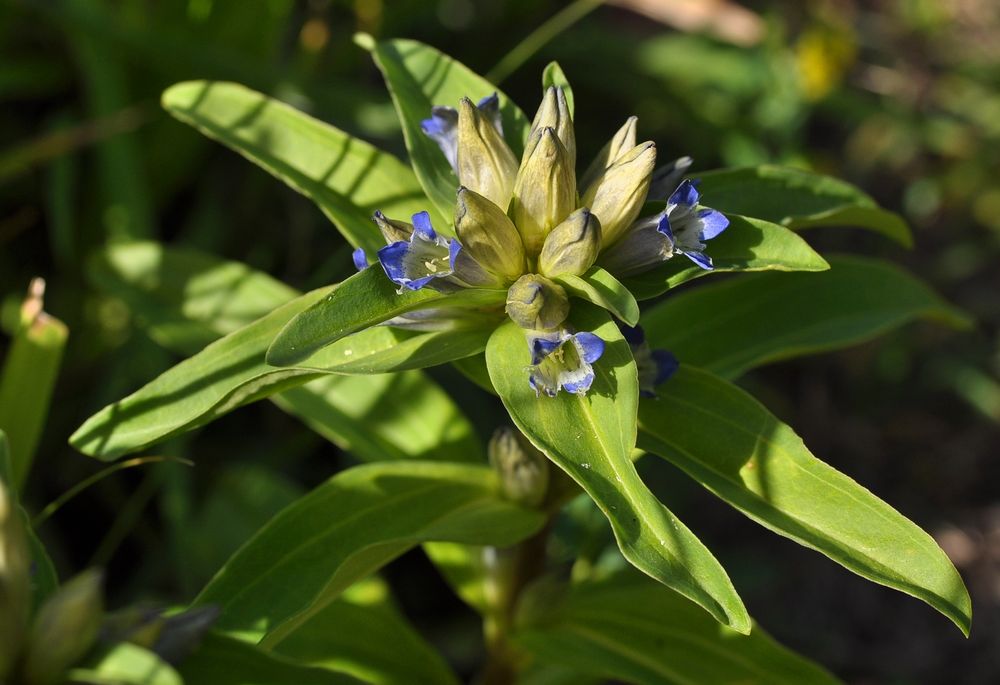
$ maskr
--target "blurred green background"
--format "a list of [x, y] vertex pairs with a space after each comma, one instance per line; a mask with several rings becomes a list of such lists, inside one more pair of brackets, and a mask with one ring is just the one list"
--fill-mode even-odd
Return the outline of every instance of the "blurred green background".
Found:
[[[160, 91], [179, 80], [202, 78], [240, 81], [404, 156], [399, 126], [377, 71], [351, 38], [356, 31], [423, 40], [494, 78], [530, 113], [538, 103], [541, 68], [558, 59], [576, 91], [578, 143], [584, 157], [596, 151], [629, 113], [639, 115], [641, 136], [656, 140], [665, 159], [690, 153], [697, 169], [771, 162], [810, 168], [850, 180], [908, 218], [917, 246], [910, 252], [867, 233], [834, 230], [809, 234], [819, 249], [878, 255], [903, 264], [973, 316], [978, 328], [959, 334], [920, 324], [845, 352], [755, 371], [744, 383], [801, 434], [814, 453], [854, 477], [934, 534], [962, 572], [973, 595], [975, 618], [970, 641], [920, 603], [866, 582], [743, 519], [658, 460], [644, 472], [658, 492], [720, 557], [755, 617], [783, 642], [824, 664], [851, 683], [994, 683], [1000, 680], [1000, 274], [1000, 8], [996, 0], [910, 0], [836, 1], [616, 0], [610, 3], [524, 0], [163, 0], [0, 0], [0, 352], [6, 347], [30, 278], [43, 275], [48, 281], [46, 309], [70, 326], [70, 342], [26, 497], [34, 511], [101, 466], [66, 446], [66, 437], [92, 412], [129, 392], [178, 360], [151, 340], [124, 302], [102, 291], [87, 270], [87, 256], [108, 243], [152, 238], [243, 261], [303, 290], [336, 280], [351, 271], [349, 248], [312, 204], [242, 159], [171, 119], [157, 106]], [[40, 531], [64, 576], [89, 564], [106, 566], [111, 606], [142, 599], [183, 603], [268, 515], [351, 459], [264, 402], [251, 406], [153, 452], [198, 459], [196, 469], [164, 463], [117, 473], [68, 503]], [[454, 599], [422, 554], [414, 551], [388, 572], [406, 613], [462, 667], [478, 659], [477, 619]], [[490, 435], [496, 415], [452, 373], [443, 370], [435, 377], [468, 397], [483, 437]], [[553, 29], [550, 41], [528, 35], [542, 25]]]

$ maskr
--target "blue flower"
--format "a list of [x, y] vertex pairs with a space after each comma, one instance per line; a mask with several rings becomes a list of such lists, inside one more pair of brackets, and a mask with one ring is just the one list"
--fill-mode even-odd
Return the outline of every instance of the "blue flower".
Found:
[[[423, 132], [437, 143], [453, 170], [458, 174], [457, 163], [457, 142], [458, 112], [455, 108], [444, 106], [433, 106], [431, 112], [431, 117], [421, 121], [421, 128]], [[502, 123], [497, 92], [483, 98], [477, 104], [478, 109], [491, 121], [498, 132], [503, 135]]]
[[721, 234], [729, 226], [729, 221], [721, 212], [699, 205], [700, 196], [694, 184], [688, 179], [681, 183], [668, 200], [667, 206], [662, 215], [667, 220], [664, 226], [657, 228], [672, 240], [674, 252], [683, 254], [701, 268], [708, 270], [713, 268], [712, 260], [704, 252], [705, 242]]
[[446, 278], [452, 275], [461, 246], [457, 240], [449, 240], [438, 235], [434, 230], [428, 212], [421, 212], [413, 215], [413, 231], [408, 241], [396, 241], [378, 250], [378, 259], [388, 277], [400, 287], [399, 293], [404, 289], [417, 290], [427, 285], [436, 279]]
[[639, 380], [640, 395], [644, 397], [656, 397], [655, 388], [671, 377], [676, 371], [679, 365], [677, 358], [669, 351], [662, 349], [650, 349], [646, 341], [644, 331], [640, 326], [632, 327], [619, 323], [619, 328], [623, 336], [630, 346], [637, 368]]
[[368, 267], [368, 257], [364, 248], [358, 247], [352, 253], [352, 260], [355, 267], [359, 272]]
[[596, 335], [588, 332], [572, 333], [564, 330], [549, 333], [529, 332], [528, 341], [532, 356], [532, 364], [528, 367], [530, 387], [539, 395], [544, 392], [548, 397], [555, 397], [560, 390], [582, 395], [590, 388], [595, 376], [592, 366], [603, 354], [605, 347], [604, 341]]

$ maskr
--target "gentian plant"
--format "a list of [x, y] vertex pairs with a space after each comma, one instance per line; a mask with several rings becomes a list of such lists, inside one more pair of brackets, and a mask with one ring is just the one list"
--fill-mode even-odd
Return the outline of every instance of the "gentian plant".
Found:
[[[398, 639], [385, 636], [382, 656], [343, 646], [358, 624], [339, 620], [338, 608], [375, 571], [420, 544], [460, 597], [482, 615], [487, 652], [481, 682], [593, 682], [604, 677], [639, 683], [835, 683], [828, 671], [782, 648], [754, 624], [727, 573], [706, 546], [651, 492], [636, 470], [635, 461], [664, 457], [723, 501], [769, 529], [824, 554], [850, 571], [923, 600], [968, 632], [971, 609], [962, 579], [932, 538], [872, 493], [811, 454], [794, 432], [733, 382], [745, 371], [776, 360], [851, 344], [920, 316], [959, 326], [966, 320], [918, 281], [892, 265], [861, 257], [820, 257], [798, 232], [817, 225], [855, 226], [909, 244], [907, 225], [854, 186], [817, 174], [774, 166], [695, 172], [690, 158], [665, 155], [630, 116], [596, 155], [578, 149], [572, 120], [588, 113], [555, 62], [543, 72], [540, 103], [532, 120], [497, 88], [447, 56], [417, 41], [358, 38], [386, 78], [412, 165], [259, 93], [231, 83], [187, 82], [168, 89], [162, 100], [169, 113], [245, 156], [314, 201], [353, 247], [357, 273], [339, 283], [301, 295], [242, 265], [226, 265], [241, 281], [226, 305], [238, 321], [193, 314], [218, 340], [86, 422], [70, 441], [85, 453], [108, 461], [200, 426], [249, 402], [269, 398], [366, 463], [342, 471], [278, 515], [240, 549], [191, 603], [218, 607], [215, 631], [273, 658], [374, 682], [457, 682], [442, 659], [393, 613]], [[502, 403], [508, 419], [483, 450], [458, 406], [420, 369], [448, 363]], [[130, 276], [121, 265], [150, 258], [171, 267], [171, 248], [145, 243], [111, 248], [103, 264], [140, 298], [156, 296], [157, 285]], [[590, 547], [571, 542], [590, 506], [602, 513], [617, 545]], [[700, 287], [676, 289], [691, 280], [729, 271], [742, 275]]]

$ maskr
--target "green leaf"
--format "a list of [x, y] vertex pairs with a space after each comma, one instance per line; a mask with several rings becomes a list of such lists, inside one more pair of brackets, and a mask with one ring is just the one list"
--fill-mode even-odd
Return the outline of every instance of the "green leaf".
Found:
[[329, 685], [351, 685], [363, 682], [348, 675], [324, 669], [300, 665], [279, 655], [267, 652], [247, 642], [217, 634], [208, 634], [197, 651], [183, 660], [178, 669], [185, 682], [194, 685], [206, 684], [219, 685]]
[[9, 448], [9, 443], [4, 431], [0, 428], [0, 482], [16, 497], [17, 493], [11, 489], [11, 481], [12, 469]]
[[486, 308], [501, 305], [506, 300], [506, 291], [469, 288], [450, 293], [445, 293], [427, 288], [397, 292], [397, 286], [388, 279], [380, 269], [368, 268], [352, 276], [290, 320], [280, 331], [267, 351], [266, 360], [269, 365], [283, 367], [299, 363], [323, 348], [353, 333], [409, 312], [436, 307]]
[[495, 92], [498, 94], [504, 134], [516, 157], [520, 158], [530, 125], [524, 114], [504, 93], [457, 61], [433, 48], [417, 41], [403, 39], [376, 41], [370, 36], [362, 34], [355, 38], [359, 45], [370, 51], [374, 60], [384, 77], [402, 126], [406, 145], [416, 175], [427, 195], [443, 217], [449, 220], [441, 226], [450, 225], [454, 212], [458, 180], [437, 144], [421, 131], [421, 121], [431, 116], [431, 107], [437, 105], [456, 107], [463, 96], [476, 101]]
[[[167, 248], [157, 243], [145, 242], [111, 246], [90, 263], [89, 275], [104, 289], [123, 299], [160, 344], [180, 354], [194, 354], [211, 341], [254, 322], [294, 298], [298, 293], [277, 281], [246, 266], [192, 250]], [[431, 379], [416, 370], [390, 375], [362, 377], [326, 376], [269, 398], [284, 410], [302, 418], [314, 431], [366, 461], [419, 457], [455, 461], [482, 461], [482, 446], [468, 420], [445, 392]], [[165, 420], [162, 429], [170, 432], [177, 427], [169, 413], [156, 413], [149, 421]], [[408, 334], [378, 328], [372, 339], [388, 334], [392, 343]], [[127, 452], [142, 447], [124, 442], [118, 445]], [[259, 350], [261, 359], [269, 340], [262, 340]], [[260, 373], [276, 371], [261, 364]]]
[[0, 427], [6, 434], [9, 445], [10, 482], [12, 491], [21, 491], [30, 471], [38, 443], [43, 433], [51, 399], [69, 332], [63, 323], [43, 311], [44, 280], [36, 279], [31, 286], [34, 290], [40, 283], [40, 290], [30, 293], [22, 305], [19, 326], [12, 341], [0, 373]]
[[741, 632], [750, 630], [749, 616], [722, 567], [693, 534], [657, 500], [641, 480], [630, 458], [636, 439], [637, 371], [627, 344], [607, 314], [596, 308], [577, 307], [573, 323], [578, 330], [592, 331], [607, 342], [604, 354], [595, 364], [595, 380], [587, 395], [560, 393], [556, 398], [537, 397], [529, 385], [526, 370], [531, 358], [522, 330], [510, 322], [497, 329], [487, 347], [486, 358], [492, 382], [515, 424], [547, 456], [585, 489], [609, 520], [622, 553], [637, 568], [704, 607], [715, 618]]
[[385, 243], [370, 218], [376, 210], [382, 210], [390, 216], [407, 218], [412, 214], [427, 209], [424, 195], [411, 170], [397, 158], [285, 104], [238, 84], [207, 81], [190, 81], [173, 85], [162, 94], [162, 105], [170, 114], [244, 156], [316, 203], [352, 245], [375, 251]]
[[333, 601], [344, 589], [423, 541], [436, 540], [502, 546], [512, 544], [535, 532], [543, 524], [543, 515], [502, 500], [497, 476], [486, 466], [410, 461], [363, 465], [343, 471], [277, 515], [226, 564], [196, 599], [197, 604], [216, 604], [223, 610], [217, 624], [221, 629], [264, 631], [268, 643], [277, 643]]
[[912, 235], [908, 226], [898, 214], [879, 208], [872, 198], [857, 188], [841, 180], [798, 169], [769, 165], [719, 170], [699, 174], [699, 189], [707, 205], [724, 212], [756, 217], [797, 229], [829, 225], [855, 226], [880, 233], [907, 247], [912, 246]]
[[33, 610], [37, 610], [41, 605], [59, 589], [58, 576], [53, 563], [46, 549], [33, 528], [27, 513], [23, 507], [19, 507], [28, 546], [32, 561], [31, 588]]
[[639, 307], [632, 293], [610, 273], [600, 267], [594, 266], [581, 276], [563, 275], [555, 279], [572, 295], [588, 301], [605, 309], [630, 326], [635, 326], [639, 320]]
[[184, 354], [193, 354], [223, 335], [232, 333], [293, 299], [301, 293], [264, 273], [238, 262], [225, 260], [190, 248], [165, 246], [155, 242], [136, 242], [110, 246], [94, 254], [87, 262], [87, 276], [98, 288], [123, 300], [151, 337], [163, 347]]
[[468, 605], [481, 614], [485, 614], [490, 608], [490, 601], [487, 596], [487, 570], [483, 561], [484, 547], [445, 542], [428, 542], [423, 545], [424, 551], [455, 593]]
[[553, 86], [562, 88], [571, 116], [575, 115], [575, 98], [571, 86], [560, 65], [556, 61], [552, 61], [544, 68], [542, 76], [542, 82], [543, 90]]
[[744, 391], [706, 372], [684, 365], [660, 390], [660, 399], [639, 401], [640, 447], [670, 460], [718, 496], [763, 526], [820, 552], [863, 577], [922, 599], [947, 616], [967, 635], [972, 617], [969, 595], [952, 563], [929, 535], [856, 482], [815, 458], [795, 433]]
[[95, 664], [73, 669], [68, 673], [69, 681], [75, 683], [85, 683], [97, 685], [183, 685], [183, 680], [176, 670], [151, 651], [130, 643], [125, 642], [115, 645], [95, 659]]
[[383, 583], [375, 583], [373, 587], [358, 588], [366, 582], [353, 585], [344, 595], [316, 614], [274, 646], [273, 651], [298, 663], [346, 673], [366, 682], [381, 685], [408, 685], [412, 683], [431, 685], [458, 685], [458, 679], [441, 656], [377, 590], [388, 591]]
[[830, 258], [831, 270], [818, 273], [760, 273], [679, 293], [644, 312], [642, 323], [651, 346], [669, 348], [682, 362], [694, 365], [726, 378], [736, 378], [748, 370], [770, 362], [856, 344], [918, 318], [926, 318], [957, 327], [968, 327], [968, 319], [918, 280], [894, 265], [868, 258], [840, 256]]
[[770, 685], [830, 685], [840, 682], [824, 669], [781, 646], [755, 624], [750, 635], [742, 635], [731, 629], [721, 627], [679, 595], [664, 591], [637, 574], [628, 572], [600, 581], [576, 585], [558, 606], [515, 630], [515, 641], [543, 662], [569, 667], [588, 675], [641, 685], [688, 685], [702, 683], [741, 685], [747, 683], [766, 683]]
[[289, 389], [330, 373], [379, 373], [450, 361], [454, 355], [474, 354], [482, 349], [486, 333], [461, 330], [417, 335], [388, 332], [377, 329], [362, 332], [324, 350], [311, 361], [317, 366], [276, 368], [265, 363], [265, 350], [278, 330], [295, 315], [328, 296], [330, 289], [320, 289], [296, 299], [246, 327], [223, 338], [164, 373], [131, 395], [105, 408], [86, 421], [70, 438], [71, 445], [87, 454], [108, 460], [148, 446], [171, 436], [203, 425], [239, 407]]
[[722, 234], [708, 242], [706, 252], [714, 261], [715, 268], [711, 271], [703, 270], [681, 255], [676, 255], [662, 266], [639, 275], [624, 279], [624, 283], [638, 300], [649, 299], [694, 278], [718, 272], [745, 271], [822, 271], [829, 268], [828, 263], [800, 237], [787, 228], [763, 220], [730, 214], [730, 225]]

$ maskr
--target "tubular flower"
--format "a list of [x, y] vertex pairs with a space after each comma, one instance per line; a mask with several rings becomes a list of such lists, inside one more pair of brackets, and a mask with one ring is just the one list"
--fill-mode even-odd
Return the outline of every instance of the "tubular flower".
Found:
[[532, 364], [528, 367], [530, 384], [538, 396], [543, 393], [551, 397], [556, 396], [560, 390], [577, 394], [585, 394], [592, 384], [595, 377], [592, 365], [604, 354], [605, 342], [595, 334], [587, 332], [571, 333], [564, 329], [547, 333], [528, 333], [528, 340], [532, 355]]
[[[714, 267], [704, 244], [727, 228], [728, 221], [721, 213], [701, 205], [699, 195], [692, 182], [681, 179], [692, 163], [687, 156], [656, 168], [657, 151], [654, 142], [637, 140], [637, 117], [630, 117], [579, 176], [576, 167], [577, 150], [572, 117], [565, 93], [559, 87], [548, 87], [534, 117], [520, 161], [504, 139], [497, 92], [474, 103], [464, 97], [457, 108], [436, 105], [420, 127], [437, 144], [455, 175], [456, 200], [453, 229], [443, 236], [434, 231], [427, 211], [414, 215], [412, 224], [391, 219], [376, 211], [374, 220], [388, 243], [377, 255], [386, 275], [404, 291], [430, 287], [444, 292], [467, 288], [507, 289], [505, 313], [526, 332], [532, 357], [527, 380], [538, 394], [585, 393], [594, 379], [592, 364], [600, 358], [605, 343], [593, 333], [569, 331], [566, 322], [572, 318], [572, 302], [559, 281], [565, 278], [587, 279], [595, 264], [617, 277], [631, 276], [655, 267], [681, 253], [705, 270]], [[632, 347], [646, 394], [677, 365], [666, 351], [651, 351], [641, 341]], [[662, 212], [641, 218], [643, 206], [650, 201], [667, 201]], [[369, 262], [363, 252], [355, 253], [355, 265], [362, 270]], [[418, 317], [405, 317], [408, 326]]]
[[679, 366], [677, 358], [670, 351], [663, 349], [651, 349], [647, 343], [643, 329], [639, 326], [631, 327], [619, 323], [619, 328], [630, 348], [637, 367], [639, 382], [640, 395], [651, 398], [656, 396], [655, 388], [667, 380], [675, 373]]

